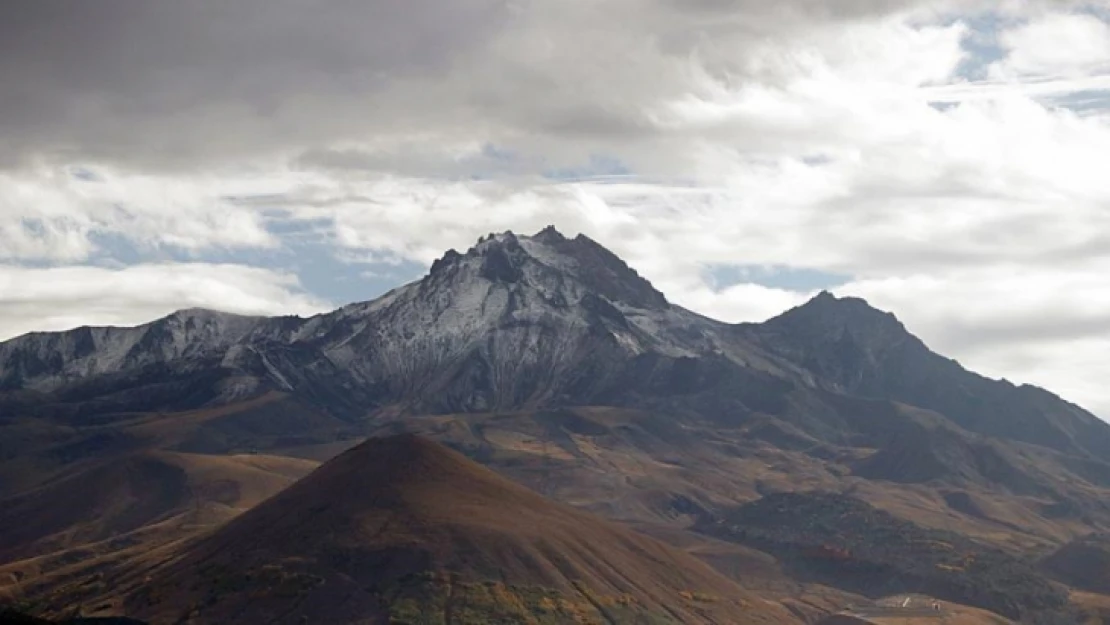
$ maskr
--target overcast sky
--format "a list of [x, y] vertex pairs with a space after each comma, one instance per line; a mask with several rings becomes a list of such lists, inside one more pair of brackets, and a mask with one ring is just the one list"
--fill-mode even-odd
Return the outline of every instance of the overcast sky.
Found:
[[932, 347], [987, 375], [1037, 383], [1110, 418], [1110, 4], [1055, 1], [767, 0], [99, 0], [4, 0], [0, 10], [0, 338], [85, 324], [135, 324], [193, 305], [250, 313], [311, 313], [374, 296], [418, 276], [447, 248], [467, 249], [482, 233], [509, 229], [530, 234], [551, 222], [569, 236], [581, 231], [607, 245], [681, 305], [726, 321], [763, 320], [827, 288], [892, 311]]

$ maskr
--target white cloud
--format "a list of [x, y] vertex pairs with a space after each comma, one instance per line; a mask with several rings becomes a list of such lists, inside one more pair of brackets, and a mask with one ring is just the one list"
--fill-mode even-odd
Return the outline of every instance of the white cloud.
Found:
[[703, 285], [693, 285], [685, 289], [677, 290], [671, 289], [671, 301], [691, 310], [716, 319], [734, 322], [749, 321], [762, 321], [778, 315], [787, 310], [805, 303], [814, 293], [792, 291], [748, 283], [741, 283], [718, 290], [711, 289]]
[[1110, 24], [1091, 13], [1064, 13], [1052, 12], [1034, 18], [1026, 23], [1002, 33], [998, 39], [1008, 55], [990, 68], [993, 77], [1005, 79], [1032, 77], [1082, 78], [1095, 74], [1110, 72]]
[[138, 265], [120, 269], [79, 266], [32, 268], [0, 265], [0, 341], [32, 331], [59, 331], [83, 325], [137, 325], [185, 308], [201, 307], [251, 315], [314, 314], [326, 308], [321, 302], [302, 291], [296, 277], [279, 272], [255, 267], [198, 263]]
[[238, 206], [226, 198], [248, 189], [251, 193], [265, 192], [267, 180], [254, 175], [244, 180], [234, 174], [152, 175], [103, 168], [77, 175], [67, 167], [41, 167], [12, 173], [0, 173], [0, 260], [80, 261], [85, 259], [97, 249], [96, 235], [120, 236], [136, 247], [152, 249], [167, 246], [191, 252], [215, 248], [272, 247], [278, 242], [266, 229], [263, 216], [255, 207]]

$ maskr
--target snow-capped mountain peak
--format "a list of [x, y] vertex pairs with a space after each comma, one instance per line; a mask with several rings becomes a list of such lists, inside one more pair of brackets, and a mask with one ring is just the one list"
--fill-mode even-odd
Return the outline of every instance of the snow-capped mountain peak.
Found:
[[[426, 277], [367, 302], [308, 319], [239, 317], [210, 311], [186, 310], [138, 328], [96, 330], [112, 337], [81, 341], [80, 331], [38, 336], [0, 346], [0, 384], [8, 388], [34, 388], [48, 391], [91, 376], [123, 374], [156, 365], [189, 371], [215, 367], [235, 377], [235, 397], [269, 386], [286, 392], [341, 380], [347, 387], [369, 389], [394, 397], [448, 393], [443, 404], [468, 408], [510, 405], [529, 397], [555, 392], [594, 363], [646, 354], [677, 358], [723, 353], [725, 327], [668, 304], [665, 297], [619, 258], [583, 234], [569, 239], [550, 226], [530, 237], [507, 232], [482, 237], [465, 254], [450, 250], [433, 263]], [[64, 346], [80, 342], [80, 349]]]
[[493, 282], [512, 283], [526, 278], [534, 283], [550, 282], [555, 276], [574, 281], [614, 304], [647, 309], [664, 309], [668, 307], [666, 297], [617, 256], [585, 235], [580, 234], [572, 239], [565, 237], [551, 225], [531, 237], [507, 232], [484, 236], [463, 255], [451, 250], [433, 264], [431, 273], [473, 258], [481, 259], [479, 275]]

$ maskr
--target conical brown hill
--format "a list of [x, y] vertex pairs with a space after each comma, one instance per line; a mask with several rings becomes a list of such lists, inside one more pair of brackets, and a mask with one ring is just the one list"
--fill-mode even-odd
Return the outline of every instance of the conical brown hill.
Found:
[[756, 598], [688, 554], [616, 524], [551, 501], [434, 442], [410, 435], [369, 440], [328, 462], [296, 484], [240, 516], [149, 573], [143, 586], [127, 594], [126, 613], [158, 622], [174, 622], [189, 614], [186, 622], [318, 622], [341, 623], [408, 622], [789, 623], [797, 621], [780, 606]]

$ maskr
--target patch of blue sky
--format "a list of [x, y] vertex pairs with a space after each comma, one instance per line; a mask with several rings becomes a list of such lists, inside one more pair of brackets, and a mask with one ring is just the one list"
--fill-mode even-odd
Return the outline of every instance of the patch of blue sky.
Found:
[[280, 220], [268, 223], [268, 229], [279, 238], [280, 246], [270, 249], [257, 248], [237, 249], [207, 248], [201, 251], [188, 250], [169, 245], [139, 246], [126, 237], [115, 234], [94, 233], [91, 237], [97, 249], [89, 262], [104, 267], [121, 267], [147, 262], [197, 262], [244, 265], [291, 273], [297, 276], [303, 290], [321, 300], [337, 306], [353, 302], [371, 300], [400, 285], [419, 278], [427, 270], [422, 264], [398, 258], [364, 253], [341, 253], [324, 231], [325, 221], [284, 221]]
[[1046, 98], [1047, 102], [1054, 106], [1068, 109], [1080, 114], [1101, 113], [1110, 110], [1110, 90], [1104, 89], [1094, 89], [1077, 91], [1054, 97]]
[[511, 149], [487, 142], [482, 147], [477, 155], [468, 157], [464, 160], [472, 170], [456, 178], [465, 180], [478, 181], [485, 181], [492, 180], [504, 175], [517, 172], [526, 165], [528, 159], [516, 151]]
[[1004, 19], [996, 13], [989, 12], [980, 14], [961, 17], [957, 19], [969, 28], [962, 42], [962, 47], [968, 53], [956, 70], [956, 77], [971, 81], [986, 79], [990, 65], [1005, 58], [1007, 52], [999, 42], [999, 35], [1001, 31], [1012, 25], [1012, 21]]
[[1094, 2], [1092, 3], [1086, 3], [1081, 6], [1079, 10], [1086, 12], [1110, 23], [1110, 5], [1108, 5], [1104, 2]]
[[629, 167], [617, 158], [611, 156], [596, 154], [591, 154], [587, 162], [579, 165], [546, 169], [540, 173], [546, 179], [562, 182], [619, 176], [629, 176], [633, 173]]
[[155, 249], [145, 250], [140, 250], [131, 239], [117, 233], [93, 231], [87, 236], [95, 248], [88, 260], [90, 264], [106, 267], [121, 267], [139, 264], [145, 262], [156, 262], [160, 260], [173, 260], [169, 258], [159, 258], [160, 251]]
[[21, 227], [28, 232], [31, 236], [40, 238], [46, 236], [47, 230], [45, 223], [41, 219], [33, 218], [23, 218], [21, 221]]
[[739, 284], [756, 284], [764, 287], [804, 293], [841, 286], [851, 281], [851, 276], [809, 268], [780, 265], [729, 265], [719, 264], [710, 266], [705, 269], [706, 277], [714, 289], [720, 291]]

